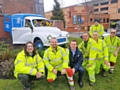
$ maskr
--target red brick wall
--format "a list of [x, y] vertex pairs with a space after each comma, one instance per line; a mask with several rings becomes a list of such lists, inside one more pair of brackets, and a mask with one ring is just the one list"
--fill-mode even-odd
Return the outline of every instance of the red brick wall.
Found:
[[3, 20], [3, 15], [0, 15], [0, 38], [10, 38], [10, 34], [7, 32], [5, 32], [3, 26], [4, 28], [3, 23], [4, 25]]
[[34, 0], [3, 0], [1, 1], [2, 7], [3, 14], [4, 13], [10, 13], [10, 14], [22, 12], [20, 13], [35, 13], [35, 4]]

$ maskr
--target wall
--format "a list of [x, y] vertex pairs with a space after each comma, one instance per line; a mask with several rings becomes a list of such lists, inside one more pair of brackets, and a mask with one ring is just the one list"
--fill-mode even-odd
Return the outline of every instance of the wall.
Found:
[[0, 38], [10, 38], [10, 34], [9, 33], [4, 31], [3, 24], [3, 15], [0, 15], [0, 26], [1, 24], [0, 29]]
[[[88, 30], [87, 25], [89, 27], [90, 26], [94, 23], [93, 22], [89, 22], [91, 18], [94, 19], [96, 18], [109, 19], [109, 15], [107, 14], [108, 15], [104, 14], [94, 14], [89, 12], [93, 10], [93, 7], [91, 6], [86, 6], [88, 7], [84, 6], [68, 6], [70, 7], [62, 8], [62, 12], [63, 11], [66, 23], [66, 27], [65, 30], [69, 32], [84, 32]], [[75, 15], [78, 16], [76, 15], [81, 15], [81, 18], [84, 19], [84, 23], [80, 24], [80, 28], [78, 28], [79, 24], [73, 24], [73, 16]], [[51, 15], [52, 17], [52, 12], [46, 12], [45, 15], [46, 18], [50, 19]], [[105, 22], [107, 23], [100, 23], [103, 24], [105, 28], [108, 28], [109, 26], [109, 22]], [[71, 16], [69, 15], [71, 12]]]
[[35, 4], [34, 0], [1, 0], [0, 4], [2, 4], [2, 12], [5, 13], [13, 14], [14, 13], [20, 13], [18, 12], [23, 13], [35, 13]]

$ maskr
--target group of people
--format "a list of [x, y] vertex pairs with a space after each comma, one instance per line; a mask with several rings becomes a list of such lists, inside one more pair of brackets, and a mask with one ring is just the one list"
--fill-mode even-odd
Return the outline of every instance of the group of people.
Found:
[[[20, 80], [24, 86], [24, 90], [31, 90], [31, 85], [33, 82], [33, 80], [39, 80], [43, 78], [46, 78], [49, 83], [54, 82], [57, 78], [57, 74], [59, 73], [62, 75], [66, 75], [69, 84], [70, 90], [75, 90], [73, 77], [76, 72], [78, 72], [78, 83], [81, 88], [83, 87], [83, 80], [82, 80], [84, 73], [85, 69], [88, 73], [89, 77], [89, 84], [90, 86], [94, 85], [95, 81], [96, 81], [95, 76], [95, 74], [99, 74], [101, 70], [102, 72], [102, 74], [105, 78], [106, 74], [105, 72], [109, 70], [111, 74], [112, 73], [113, 73], [116, 62], [118, 52], [120, 48], [120, 40], [116, 35], [116, 30], [114, 29], [111, 30], [110, 35], [110, 36], [105, 37], [104, 40], [101, 39], [102, 33], [104, 29], [102, 25], [97, 22], [99, 21], [95, 21], [95, 25], [90, 27], [90, 36], [88, 32], [83, 33], [82, 35], [83, 41], [78, 45], [77, 41], [75, 40], [70, 41], [70, 43], [69, 48], [65, 49], [59, 46], [56, 38], [52, 38], [50, 41], [50, 46], [49, 48], [45, 50], [43, 58], [43, 60], [36, 51], [33, 43], [31, 42], [27, 42], [24, 48], [17, 56], [14, 63], [15, 67], [14, 74], [14, 76]], [[47, 70], [47, 72], [45, 72], [45, 66]]]

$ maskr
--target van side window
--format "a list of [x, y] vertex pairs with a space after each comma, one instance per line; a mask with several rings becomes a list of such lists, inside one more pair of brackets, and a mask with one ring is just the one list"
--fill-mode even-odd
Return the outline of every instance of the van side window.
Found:
[[30, 27], [31, 23], [30, 20], [26, 19], [25, 20], [25, 27]]

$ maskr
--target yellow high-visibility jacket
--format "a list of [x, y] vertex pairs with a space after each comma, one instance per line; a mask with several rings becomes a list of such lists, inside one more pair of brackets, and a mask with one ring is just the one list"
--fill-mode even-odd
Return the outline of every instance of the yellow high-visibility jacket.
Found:
[[91, 37], [93, 34], [93, 32], [97, 31], [99, 35], [99, 39], [100, 37], [101, 39], [104, 32], [104, 28], [103, 25], [99, 24], [97, 25], [99, 26], [92, 25], [90, 28], [90, 33], [89, 31]]
[[118, 46], [119, 48], [120, 44], [120, 38], [116, 36], [112, 38], [109, 36], [108, 36], [104, 38], [104, 40], [106, 43], [107, 44], [109, 53], [114, 53], [116, 50]]
[[53, 50], [51, 46], [46, 50], [45, 49], [44, 56], [43, 60], [45, 64], [49, 71], [51, 71], [55, 68], [58, 68], [62, 66], [64, 68], [68, 68], [69, 58], [66, 52], [62, 47], [58, 46], [57, 45], [57, 50], [55, 51]]
[[81, 42], [78, 47], [81, 52], [82, 52], [84, 59], [87, 58], [89, 58], [89, 55], [91, 50], [91, 46], [93, 42], [96, 42], [92, 39], [90, 37], [87, 44], [87, 47], [85, 49], [84, 42], [84, 41]]
[[[97, 40], [99, 41], [93, 44], [91, 49], [95, 51], [95, 54], [90, 53], [92, 54], [90, 54], [89, 62], [92, 63], [94, 59], [95, 57], [97, 61], [98, 60], [104, 60], [108, 61], [108, 49], [106, 44], [103, 40], [99, 39]], [[94, 57], [94, 58], [90, 58], [93, 57]]]
[[24, 50], [22, 50], [17, 56], [14, 62], [15, 67], [14, 74], [14, 75], [17, 79], [18, 77], [19, 72], [21, 74], [28, 74], [34, 76], [35, 76], [37, 72], [41, 72], [44, 76], [45, 71], [44, 70], [44, 65], [43, 61], [39, 55], [40, 54], [36, 54], [34, 57], [30, 56], [26, 56]]

